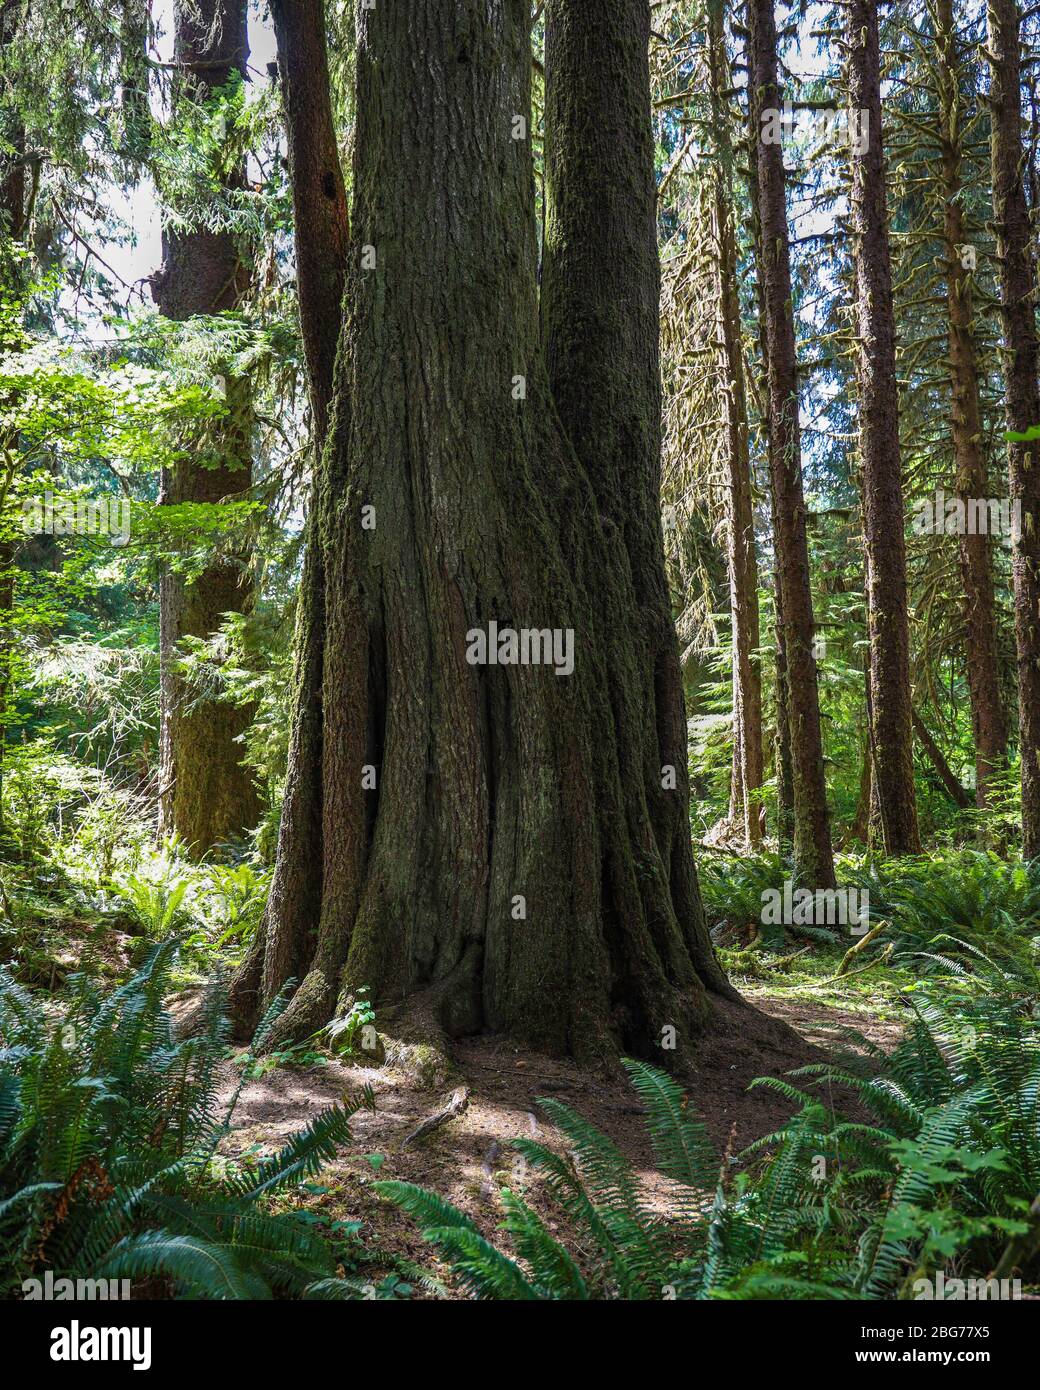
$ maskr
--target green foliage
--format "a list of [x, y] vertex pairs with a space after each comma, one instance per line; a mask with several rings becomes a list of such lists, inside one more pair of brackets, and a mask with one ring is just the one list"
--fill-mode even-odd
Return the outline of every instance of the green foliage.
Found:
[[214, 949], [219, 949], [228, 943], [250, 937], [256, 929], [266, 904], [270, 876], [260, 871], [250, 862], [245, 861], [232, 865], [214, 864], [207, 869], [207, 892], [210, 920], [219, 933], [213, 943]]
[[996, 853], [963, 847], [913, 859], [865, 864], [861, 869], [849, 868], [848, 877], [870, 891], [871, 918], [889, 920], [892, 928], [885, 938], [894, 942], [897, 956], [915, 954], [919, 969], [932, 970], [935, 965], [920, 953], [939, 952], [965, 958], [961, 943], [1007, 962], [1031, 962], [1035, 942], [1040, 933], [1040, 864], [1001, 859]]
[[155, 939], [173, 933], [186, 923], [182, 905], [190, 884], [188, 877], [163, 877], [157, 880], [131, 873], [118, 890], [139, 921], [143, 933]]
[[[171, 938], [153, 949], [140, 971], [114, 991], [102, 993], [86, 975], [75, 978], [60, 1010], [41, 1005], [6, 976], [0, 979], [0, 1286], [8, 1293], [49, 1267], [57, 1277], [124, 1278], [182, 1296], [217, 1298], [289, 1296], [362, 1297], [363, 1283], [337, 1273], [337, 1253], [304, 1213], [271, 1210], [271, 1200], [313, 1177], [350, 1138], [349, 1119], [360, 1105], [372, 1106], [371, 1092], [321, 1113], [274, 1154], [229, 1171], [217, 1161], [240, 1093], [221, 1103], [219, 1085], [228, 1032], [215, 994], [207, 1000], [204, 1029], [198, 1037], [178, 1040], [162, 1004], [177, 945]], [[280, 1001], [263, 1021], [253, 1044], [254, 1056], [284, 1003]]]
[[[892, 1057], [875, 1054], [876, 1072], [870, 1078], [818, 1064], [798, 1072], [820, 1086], [852, 1093], [874, 1122], [848, 1121], [789, 1083], [768, 1078], [758, 1083], [782, 1091], [801, 1107], [794, 1121], [779, 1134], [760, 1141], [756, 1149], [778, 1141], [780, 1148], [768, 1171], [775, 1176], [770, 1198], [791, 1215], [792, 1233], [809, 1265], [833, 1287], [863, 1297], [911, 1296], [913, 1282], [944, 1268], [983, 1275], [995, 1268], [1009, 1242], [1022, 1257], [1008, 1263], [1036, 1279], [1035, 1256], [1016, 1243], [1036, 1231], [1029, 1209], [1040, 1184], [1040, 1039], [1035, 1016], [1036, 999], [991, 966], [985, 966], [981, 983], [966, 984], [963, 994], [928, 989], [913, 1006], [914, 1019]], [[797, 1153], [825, 1156], [827, 1177], [820, 1181]]]
[[343, 1054], [349, 1054], [354, 1051], [359, 1036], [363, 1028], [374, 1026], [376, 1019], [375, 1009], [369, 998], [369, 987], [363, 986], [358, 989], [349, 1010], [323, 1027], [316, 1036], [326, 1038], [333, 1051]]
[[785, 879], [791, 876], [790, 867], [779, 854], [764, 853], [731, 858], [727, 855], [704, 856], [700, 866], [701, 892], [709, 922], [750, 929], [757, 936], [761, 925], [764, 894], [772, 890], [782, 890]]
[[295, 1043], [281, 1048], [265, 1051], [260, 1057], [251, 1052], [244, 1052], [235, 1057], [235, 1064], [242, 1067], [244, 1078], [251, 1080], [259, 1079], [281, 1067], [306, 1067], [326, 1062], [326, 1056], [307, 1043]]
[[[720, 1171], [713, 1147], [673, 1078], [641, 1062], [624, 1064], [643, 1104], [657, 1170], [669, 1181], [664, 1202], [652, 1206], [640, 1178], [613, 1143], [575, 1112], [553, 1099], [538, 1102], [567, 1143], [567, 1155], [526, 1139], [514, 1145], [544, 1178], [546, 1190], [574, 1237], [569, 1247], [553, 1236], [533, 1208], [509, 1188], [501, 1196], [511, 1254], [485, 1240], [469, 1217], [409, 1182], [378, 1182], [377, 1190], [408, 1212], [469, 1293], [478, 1298], [542, 1299], [869, 1298], [914, 1297], [914, 1283], [942, 1271], [983, 1276], [1000, 1265], [1036, 1279], [1040, 1226], [1030, 1206], [1040, 1186], [1040, 1035], [1035, 1016], [1036, 1000], [987, 962], [978, 980], [953, 997], [926, 993], [913, 1006], [914, 1020], [891, 1058], [873, 1048], [873, 1075], [814, 1064], [786, 1079], [761, 1079], [791, 1102], [796, 1113], [781, 1130], [758, 1141], [742, 1156], [740, 1172]], [[796, 1084], [798, 1079], [857, 1103], [866, 1116], [847, 1117]]]
[[[978, 951], [1031, 973], [1040, 931], [1040, 864], [1008, 860], [991, 851], [963, 847], [933, 851], [932, 855], [897, 860], [841, 855], [836, 863], [839, 887], [856, 888], [869, 895], [869, 925], [885, 924], [885, 929], [870, 949], [873, 954], [891, 945], [895, 962], [909, 964], [918, 974], [947, 969], [945, 957], [958, 959], [962, 968], [971, 969]], [[780, 889], [792, 875], [791, 865], [774, 853], [704, 857], [700, 876], [705, 909], [718, 937], [728, 929], [739, 929], [763, 946], [779, 949], [784, 945], [784, 930], [761, 924], [764, 894]], [[800, 937], [835, 940], [834, 933], [803, 926], [787, 929]]]

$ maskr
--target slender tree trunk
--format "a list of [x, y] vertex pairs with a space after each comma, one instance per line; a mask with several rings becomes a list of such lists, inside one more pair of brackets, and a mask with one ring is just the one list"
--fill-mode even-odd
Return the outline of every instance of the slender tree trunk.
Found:
[[[327, 599], [323, 678], [323, 884], [319, 928], [308, 970], [274, 1036], [302, 1036], [321, 1024], [364, 983], [385, 1017], [395, 1004], [421, 1033], [499, 1030], [543, 1048], [599, 1058], [621, 1045], [654, 1052], [676, 1032], [677, 1052], [709, 1018], [708, 989], [729, 993], [704, 929], [690, 847], [685, 732], [676, 642], [668, 611], [658, 500], [657, 276], [645, 2], [552, 4], [548, 23], [546, 345], [558, 396], [554, 404], [539, 337], [530, 116], [529, 14], [524, 0], [459, 8], [450, 23], [434, 0], [359, 10], [353, 228], [329, 465], [329, 501], [321, 516]], [[563, 661], [486, 662], [489, 623], [555, 635]], [[585, 429], [579, 462], [560, 422]]]
[[780, 141], [771, 139], [762, 115], [781, 109], [781, 95], [777, 77], [777, 43], [773, 0], [749, 0], [750, 60], [752, 91], [753, 156], [756, 162], [760, 225], [760, 260], [770, 407], [771, 461], [776, 517], [777, 582], [784, 628], [794, 812], [794, 858], [797, 880], [810, 887], [833, 887], [834, 873], [826, 797], [816, 663], [814, 655], [814, 628], [801, 463], [797, 369], [783, 157]]
[[349, 244], [349, 218], [331, 101], [323, 0], [270, 0], [276, 38], [293, 199], [297, 290], [301, 331], [309, 378], [315, 468], [295, 633], [292, 720], [275, 870], [263, 924], [231, 988], [230, 1007], [237, 1022], [250, 1019], [262, 994], [270, 998], [287, 976], [302, 976], [308, 963], [321, 906], [322, 850], [322, 680], [325, 616], [325, 573], [321, 543], [323, 507], [330, 501], [324, 450], [333, 403], [335, 365]]
[[[187, 636], [207, 639], [219, 630], [225, 613], [247, 611], [253, 597], [241, 556], [219, 555], [190, 583], [172, 569], [162, 575], [160, 591], [161, 700], [162, 704], [160, 827], [163, 832], [176, 831], [197, 855], [255, 825], [261, 808], [252, 776], [242, 764], [239, 738], [249, 723], [249, 711], [199, 695], [177, 669], [178, 644]], [[154, 297], [163, 315], [176, 321], [236, 308], [248, 288], [248, 272], [234, 234], [199, 226], [189, 231], [172, 225], [163, 231], [163, 267], [152, 279]], [[236, 68], [244, 75], [247, 55], [246, 0], [175, 0], [175, 55], [180, 90], [193, 101], [204, 102], [213, 89], [225, 85]], [[163, 472], [160, 501], [164, 504], [215, 503], [248, 490], [251, 479], [252, 401], [247, 379], [226, 377], [227, 419], [220, 443], [221, 463], [210, 469], [188, 457]]]
[[[0, 287], [10, 295], [16, 294], [19, 287], [20, 267], [13, 253], [13, 247], [24, 240], [26, 229], [26, 184], [24, 156], [25, 134], [23, 124], [15, 111], [0, 102], [0, 280]], [[7, 737], [6, 715], [11, 697], [14, 621], [15, 537], [6, 535], [7, 521], [0, 518], [0, 675], [0, 832], [3, 828], [2, 790]], [[14, 4], [7, 3], [0, 6], [0, 52], [13, 41], [16, 33], [17, 14]], [[0, 482], [5, 506], [14, 476], [15, 464], [7, 465], [5, 478]], [[3, 438], [4, 449], [13, 452], [17, 447], [17, 438]]]
[[927, 756], [949, 796], [960, 809], [966, 809], [970, 803], [970, 798], [948, 764], [941, 750], [916, 710], [912, 710], [912, 721], [915, 732]]
[[751, 848], [761, 843], [761, 789], [763, 772], [761, 682], [757, 656], [760, 640], [757, 561], [755, 545], [746, 389], [738, 287], [737, 255], [733, 207], [733, 155], [726, 96], [731, 82], [723, 32], [723, 14], [720, 0], [712, 0], [708, 14], [708, 45], [713, 133], [716, 146], [717, 167], [714, 172], [711, 222], [714, 250], [716, 313], [716, 348], [720, 361], [727, 454], [727, 555], [730, 595], [733, 709], [733, 750], [729, 823], [742, 826], [744, 843]]
[[[793, 851], [794, 823], [793, 777], [792, 773], [785, 628], [779, 582], [774, 572], [773, 591], [773, 607], [775, 728], [773, 742], [773, 759], [777, 798], [777, 845], [782, 856]], [[758, 274], [756, 281], [760, 352], [762, 357], [761, 410], [768, 465], [771, 531], [774, 538], [779, 530], [775, 481], [778, 470], [772, 461], [777, 438], [772, 427], [769, 391], [768, 344], [764, 329], [766, 314], [763, 276]], [[762, 232], [757, 159], [754, 154], [760, 126], [757, 101], [751, 93], [748, 102], [748, 138], [751, 155], [748, 161], [748, 192], [752, 215], [754, 243], [758, 262], [762, 260]]]
[[849, 108], [858, 113], [866, 139], [864, 151], [852, 157], [852, 203], [857, 294], [858, 384], [874, 770], [887, 854], [912, 854], [920, 851], [913, 773], [904, 505], [898, 427], [895, 338], [882, 140], [877, 0], [851, 0], [848, 13]]
[[302, 336], [307, 364], [317, 452], [321, 453], [327, 434], [333, 399], [335, 362], [342, 320], [342, 297], [349, 243], [349, 218], [330, 92], [324, 0], [269, 0], [276, 38], [279, 76], [282, 89], [293, 200], [297, 287]]
[[859, 790], [853, 819], [844, 843], [857, 842], [866, 845], [868, 840], [871, 806], [872, 772], [872, 763], [869, 740], [864, 737], [862, 747], [862, 757]]
[[[1005, 394], [1008, 431], [1023, 434], [1040, 424], [1040, 391], [1037, 378], [1036, 286], [1029, 211], [1024, 190], [1021, 121], [1019, 15], [1015, 0], [988, 0], [988, 54], [991, 66], [990, 115], [993, 201], [1005, 352]], [[1013, 502], [1021, 505], [1021, 521], [1012, 551], [1018, 682], [1019, 747], [1021, 762], [1023, 854], [1028, 860], [1040, 856], [1040, 471], [1037, 439], [1012, 441], [1009, 445], [1010, 494]]]
[[[794, 780], [790, 726], [786, 630], [784, 624], [782, 598], [778, 582], [774, 579], [774, 597], [775, 613], [774, 636], [776, 652], [776, 725], [774, 744], [774, 762], [777, 791], [777, 837], [778, 849], [781, 854], [793, 853], [795, 828]], [[772, 508], [774, 537], [776, 533], [776, 506], [774, 501]]]
[[[983, 450], [977, 357], [973, 331], [973, 275], [968, 255], [970, 248], [961, 204], [964, 114], [961, 96], [952, 0], [936, 0], [937, 37], [937, 100], [940, 128], [949, 339], [952, 437], [957, 494], [966, 503], [988, 495], [986, 462]], [[1004, 765], [1007, 751], [1007, 730], [1000, 690], [996, 612], [989, 536], [979, 533], [960, 536], [958, 550], [963, 589], [967, 671], [975, 748], [977, 806], [985, 807], [990, 774]]]

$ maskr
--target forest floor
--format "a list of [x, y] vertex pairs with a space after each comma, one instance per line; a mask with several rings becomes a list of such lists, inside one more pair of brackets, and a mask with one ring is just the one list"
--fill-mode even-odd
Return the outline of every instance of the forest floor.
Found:
[[[429, 1076], [408, 1065], [363, 1066], [329, 1060], [304, 1067], [279, 1067], [245, 1083], [224, 1152], [231, 1159], [272, 1150], [326, 1107], [368, 1085], [374, 1094], [374, 1110], [361, 1110], [352, 1121], [354, 1140], [299, 1199], [325, 1220], [361, 1222], [360, 1235], [380, 1276], [406, 1260], [447, 1277], [409, 1218], [371, 1189], [375, 1179], [399, 1179], [431, 1188], [470, 1216], [488, 1237], [503, 1219], [496, 1195], [503, 1184], [521, 1192], [555, 1234], [566, 1226], [531, 1167], [510, 1147], [515, 1139], [532, 1138], [562, 1151], [561, 1137], [539, 1110], [538, 1097], [553, 1097], [574, 1109], [613, 1139], [641, 1177], [651, 1206], [663, 1198], [668, 1180], [655, 1172], [643, 1120], [643, 1108], [622, 1074], [616, 1078], [487, 1037], [455, 1043], [449, 1068]], [[703, 1119], [721, 1157], [778, 1128], [792, 1112], [789, 1102], [768, 1087], [747, 1088], [756, 1077], [783, 1074], [813, 1061], [862, 1059], [865, 1043], [847, 1037], [849, 1031], [888, 1051], [899, 1036], [898, 979], [873, 999], [859, 994], [839, 1005], [810, 983], [774, 985], [739, 979], [735, 982], [760, 1015], [723, 1002], [716, 1032], [700, 1041], [694, 1072], [682, 1078], [693, 1110]], [[419, 1124], [437, 1113], [460, 1087], [469, 1090], [467, 1108], [424, 1138], [404, 1144]], [[832, 1098], [845, 1111], [856, 1110], [849, 1096]], [[229, 1065], [228, 1094], [238, 1081]]]
[[[364, 1065], [308, 1046], [283, 1058], [265, 1058], [243, 1086], [223, 1155], [232, 1164], [249, 1163], [279, 1147], [326, 1108], [370, 1086], [375, 1108], [360, 1110], [352, 1120], [353, 1141], [313, 1181], [282, 1201], [303, 1205], [324, 1223], [349, 1223], [367, 1254], [359, 1272], [374, 1283], [393, 1275], [414, 1283], [409, 1263], [444, 1279], [449, 1297], [457, 1292], [411, 1220], [372, 1188], [375, 1180], [398, 1179], [430, 1188], [470, 1216], [485, 1235], [493, 1238], [503, 1216], [498, 1194], [503, 1185], [521, 1193], [554, 1233], [572, 1235], [538, 1173], [511, 1145], [519, 1138], [535, 1139], [562, 1153], [564, 1140], [537, 1105], [541, 1096], [563, 1102], [611, 1138], [639, 1174], [650, 1206], [665, 1206], [669, 1181], [654, 1169], [642, 1106], [622, 1070], [597, 1072], [486, 1036], [453, 1043], [448, 1061], [430, 1049], [392, 1047], [383, 1066]], [[861, 1063], [870, 1047], [893, 1049], [909, 1016], [909, 1001], [917, 982], [911, 970], [876, 962], [865, 970], [837, 975], [844, 947], [813, 947], [784, 955], [749, 949], [722, 949], [719, 955], [735, 987], [756, 1012], [718, 1001], [716, 1028], [697, 1041], [693, 1069], [679, 1078], [716, 1147], [720, 1161], [784, 1124], [793, 1106], [772, 1088], [750, 1085], [758, 1077], [779, 1077], [811, 1062]], [[86, 962], [104, 978], [122, 979], [148, 939], [120, 931], [110, 918], [70, 917], [63, 904], [33, 900], [34, 932], [22, 931], [22, 980], [51, 991]], [[404, 1141], [462, 1088], [466, 1093], [466, 1108], [424, 1138]], [[173, 1014], [197, 995], [201, 976], [197, 965], [185, 980], [186, 989], [168, 1001]], [[229, 1056], [222, 1089], [227, 1098], [242, 1079], [240, 1066]], [[859, 1117], [853, 1098], [838, 1092], [828, 1097], [842, 1112]]]

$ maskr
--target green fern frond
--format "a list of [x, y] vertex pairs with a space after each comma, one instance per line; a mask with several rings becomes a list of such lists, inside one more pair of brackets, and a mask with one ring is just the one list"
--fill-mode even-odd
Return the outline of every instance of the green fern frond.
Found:
[[674, 1080], [661, 1070], [638, 1060], [622, 1059], [634, 1088], [647, 1108], [647, 1124], [656, 1165], [665, 1175], [699, 1189], [712, 1189], [717, 1175], [718, 1161], [714, 1148], [702, 1122], [688, 1110], [687, 1097]]

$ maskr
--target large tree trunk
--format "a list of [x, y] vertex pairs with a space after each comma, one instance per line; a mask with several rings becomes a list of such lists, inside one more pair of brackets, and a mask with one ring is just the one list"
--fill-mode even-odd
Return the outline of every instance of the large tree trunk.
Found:
[[722, 408], [725, 424], [727, 489], [727, 556], [730, 597], [733, 711], [733, 751], [729, 816], [730, 825], [741, 827], [744, 844], [752, 848], [760, 844], [762, 804], [760, 792], [763, 778], [761, 678], [758, 663], [760, 629], [746, 387], [740, 313], [732, 177], [734, 154], [730, 140], [728, 101], [731, 79], [725, 46], [722, 0], [712, 0], [708, 13], [708, 54], [712, 123], [716, 141], [716, 166], [712, 173], [711, 223], [716, 304], [716, 347], [723, 390]]
[[[937, 0], [937, 101], [940, 130], [944, 208], [944, 246], [947, 265], [947, 303], [949, 319], [949, 364], [952, 438], [957, 494], [964, 502], [985, 497], [989, 492], [982, 436], [978, 370], [973, 330], [973, 274], [963, 255], [968, 239], [962, 207], [963, 107], [960, 91], [961, 69], [957, 55], [952, 0]], [[990, 774], [1005, 764], [1007, 745], [1007, 730], [1000, 690], [996, 613], [989, 537], [985, 534], [965, 534], [959, 538], [959, 561], [963, 587], [966, 646], [965, 651], [975, 749], [977, 806], [985, 807]]]
[[866, 122], [866, 149], [852, 158], [852, 203], [856, 282], [857, 362], [874, 773], [888, 855], [920, 852], [913, 773], [904, 504], [902, 490], [894, 320], [882, 141], [877, 0], [851, 0], [848, 15], [849, 104]]
[[[609, 563], [618, 613], [599, 629], [608, 682], [595, 681], [594, 701], [609, 696], [615, 748], [599, 775], [602, 791], [599, 852], [604, 869], [599, 922], [614, 964], [629, 976], [624, 1011], [651, 1042], [664, 1020], [651, 1021], [662, 997], [654, 976], [673, 959], [679, 974], [669, 977], [681, 994], [691, 991], [694, 973], [709, 987], [729, 993], [704, 928], [690, 840], [686, 718], [677, 643], [664, 567], [660, 511], [661, 391], [659, 357], [660, 288], [648, 54], [650, 18], [647, 0], [548, 0], [546, 36], [546, 196], [548, 208], [542, 291], [543, 338], [553, 402], [596, 498], [606, 548], [588, 526], [574, 536], [575, 568], [584, 567], [595, 592], [606, 590], [598, 566]], [[653, 863], [655, 883], [634, 884], [633, 869], [640, 875]], [[620, 923], [623, 940], [609, 944]]]
[[[1009, 431], [1023, 434], [1040, 424], [1040, 391], [1037, 378], [1036, 287], [1029, 212], [1024, 189], [1021, 125], [1019, 16], [1015, 0], [988, 0], [988, 50], [992, 73], [990, 90], [992, 178], [1001, 308], [1006, 356], [1005, 379], [1006, 416]], [[1023, 855], [1029, 859], [1040, 856], [1040, 471], [1037, 439], [1009, 443], [1010, 494], [1021, 507], [1021, 525], [1012, 546], [1018, 681], [1019, 748], [1021, 761]]]
[[[675, 1058], [709, 1017], [708, 990], [729, 993], [704, 929], [690, 847], [685, 732], [675, 635], [668, 610], [658, 503], [657, 287], [645, 0], [551, 5], [547, 49], [550, 212], [546, 258], [546, 345], [558, 394], [554, 403], [539, 337], [531, 143], [529, 16], [524, 0], [459, 8], [452, 23], [434, 0], [359, 10], [353, 239], [322, 528], [327, 591], [323, 684], [323, 885], [317, 940], [302, 943], [308, 969], [273, 1037], [302, 1036], [327, 1020], [358, 986], [368, 985], [382, 1014], [399, 1002], [420, 1029], [454, 1035], [490, 1028], [548, 1049], [599, 1058], [621, 1046]], [[573, 633], [574, 664], [482, 664], [473, 634], [499, 626]], [[563, 429], [582, 430], [577, 457]], [[284, 982], [265, 974], [263, 998]]]
[[[239, 738], [249, 723], [249, 711], [199, 694], [177, 669], [178, 645], [184, 637], [210, 638], [220, 627], [225, 613], [247, 611], [253, 596], [241, 555], [221, 554], [189, 583], [172, 568], [163, 573], [160, 586], [161, 724], [160, 830], [178, 833], [196, 855], [256, 825], [261, 807], [250, 771], [242, 766]], [[162, 314], [175, 320], [223, 312], [239, 305], [248, 287], [248, 271], [233, 233], [198, 227], [188, 231], [172, 225], [163, 231], [163, 266], [152, 279], [153, 295]], [[236, 68], [244, 74], [247, 55], [246, 0], [177, 0], [175, 7], [175, 51], [179, 89], [196, 102], [204, 102], [212, 89], [225, 85]], [[206, 467], [189, 456], [163, 472], [160, 500], [162, 504], [215, 503], [247, 491], [251, 480], [252, 401], [247, 379], [226, 377], [227, 418], [218, 447], [221, 460], [217, 467]]]
[[764, 138], [763, 112], [780, 110], [782, 100], [777, 76], [777, 42], [773, 0], [749, 0], [749, 16], [753, 154], [757, 170], [757, 191], [760, 226], [759, 255], [764, 315], [763, 330], [769, 394], [770, 458], [775, 510], [776, 581], [785, 635], [786, 692], [794, 802], [794, 861], [796, 878], [806, 886], [826, 888], [835, 884], [826, 795], [816, 662], [814, 654], [814, 626], [801, 463], [797, 369], [783, 157], [781, 143]]
[[252, 1018], [259, 995], [270, 997], [287, 977], [305, 971], [321, 906], [322, 856], [322, 678], [325, 626], [325, 570], [321, 544], [323, 507], [330, 501], [324, 453], [333, 403], [336, 353], [342, 321], [342, 302], [349, 244], [349, 218], [331, 100], [323, 0], [270, 0], [276, 38], [293, 197], [297, 294], [310, 391], [314, 472], [295, 634], [291, 731], [275, 868], [264, 922], [231, 986], [230, 1009], [236, 1021]]

